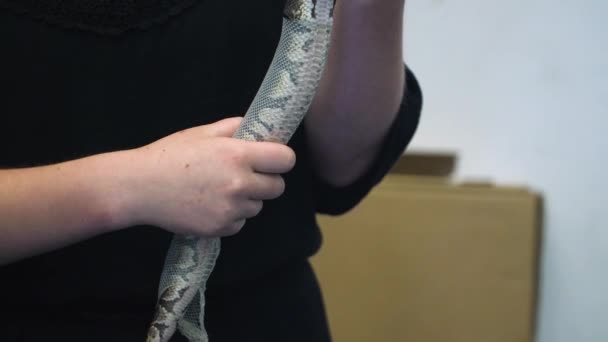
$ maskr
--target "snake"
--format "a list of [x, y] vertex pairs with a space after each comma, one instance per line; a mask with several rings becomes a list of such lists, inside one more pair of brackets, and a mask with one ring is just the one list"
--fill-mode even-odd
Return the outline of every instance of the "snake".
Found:
[[[268, 141], [287, 144], [303, 120], [312, 102], [322, 77], [330, 47], [335, 0], [287, 0], [283, 12], [283, 21], [281, 35], [272, 61], [258, 91], [233, 137], [251, 141]], [[159, 285], [157, 302], [154, 317], [148, 329], [147, 342], [166, 342], [178, 331], [191, 342], [208, 342], [209, 338], [204, 323], [206, 285], [215, 265], [221, 249], [221, 238], [210, 238], [187, 235], [174, 234], [165, 258]]]

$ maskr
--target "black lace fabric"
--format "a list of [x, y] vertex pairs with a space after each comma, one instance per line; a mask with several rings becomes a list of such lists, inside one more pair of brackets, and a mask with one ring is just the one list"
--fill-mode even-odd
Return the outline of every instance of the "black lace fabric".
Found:
[[44, 21], [48, 23], [68, 28], [76, 28], [106, 34], [118, 34], [133, 29], [145, 29], [155, 24], [163, 23], [171, 17], [202, 0], [0, 0], [0, 6]]

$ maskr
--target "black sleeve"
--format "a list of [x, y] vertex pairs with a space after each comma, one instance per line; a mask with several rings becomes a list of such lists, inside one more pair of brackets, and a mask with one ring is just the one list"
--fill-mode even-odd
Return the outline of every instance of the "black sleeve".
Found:
[[353, 183], [345, 187], [337, 188], [326, 183], [317, 177], [313, 180], [314, 186], [315, 208], [319, 213], [333, 215], [340, 215], [355, 207], [384, 177], [401, 156], [413, 137], [418, 125], [422, 108], [422, 93], [416, 77], [406, 65], [405, 69], [406, 77], [406, 84], [404, 96], [397, 116], [385, 138], [379, 153], [372, 165], [365, 174]]

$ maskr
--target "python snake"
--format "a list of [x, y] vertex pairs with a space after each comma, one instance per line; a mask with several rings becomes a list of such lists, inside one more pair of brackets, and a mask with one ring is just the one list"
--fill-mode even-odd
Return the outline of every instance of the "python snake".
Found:
[[[333, 20], [334, 0], [287, 0], [284, 12], [284, 19], [280, 41], [269, 69], [259, 90], [234, 137], [240, 139], [256, 141], [271, 141], [286, 144], [299, 126], [311, 104], [323, 72], [330, 43], [330, 37]], [[220, 252], [220, 239], [175, 235], [169, 248], [160, 282], [158, 299], [155, 316], [148, 331], [147, 342], [167, 342], [177, 330], [191, 342], [207, 342], [208, 338], [204, 325], [205, 287]]]

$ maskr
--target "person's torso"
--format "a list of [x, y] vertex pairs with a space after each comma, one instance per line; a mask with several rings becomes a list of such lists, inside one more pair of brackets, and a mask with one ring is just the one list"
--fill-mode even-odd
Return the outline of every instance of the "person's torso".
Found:
[[[0, 162], [0, 168], [26, 167], [54, 163], [99, 153], [138, 147], [185, 128], [213, 122], [225, 117], [244, 114], [265, 74], [280, 35], [283, 0], [243, 1], [199, 0], [179, 11], [164, 8], [170, 15], [158, 23], [120, 33], [98, 33], [79, 28], [67, 28], [43, 16], [6, 9], [0, 9]], [[3, 289], [0, 298], [10, 306], [55, 307], [81, 309], [84, 302], [98, 310], [120, 307], [124, 310], [153, 309], [160, 273], [171, 234], [155, 227], [134, 227], [120, 232], [98, 237], [63, 249], [0, 268]], [[280, 199], [268, 202], [260, 216], [251, 220], [240, 234], [223, 240], [223, 249], [209, 284], [208, 294], [212, 296], [239, 286], [247, 286], [257, 277], [294, 259], [305, 258], [318, 248], [320, 238], [315, 223], [309, 182], [311, 177], [303, 133], [300, 129], [290, 144], [298, 154], [298, 165], [286, 177], [287, 191]], [[0, 0], [0, 8], [7, 4], [17, 2]]]

